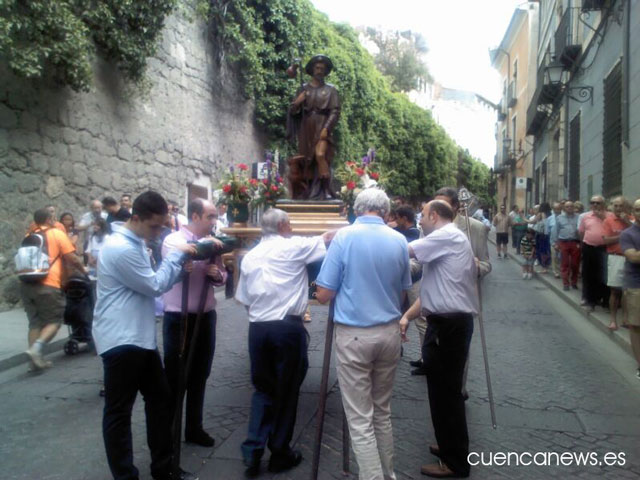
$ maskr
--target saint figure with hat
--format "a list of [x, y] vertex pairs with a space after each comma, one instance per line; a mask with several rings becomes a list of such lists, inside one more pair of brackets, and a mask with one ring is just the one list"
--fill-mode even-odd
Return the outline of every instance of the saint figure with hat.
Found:
[[319, 54], [312, 57], [305, 67], [305, 72], [313, 78], [300, 87], [289, 108], [287, 135], [290, 140], [297, 138], [298, 154], [289, 159], [292, 198], [298, 199], [325, 200], [335, 198], [335, 193], [330, 189], [331, 177], [331, 164], [335, 151], [332, 133], [340, 115], [340, 104], [337, 90], [334, 86], [325, 82], [325, 78], [334, 68], [329, 56]]

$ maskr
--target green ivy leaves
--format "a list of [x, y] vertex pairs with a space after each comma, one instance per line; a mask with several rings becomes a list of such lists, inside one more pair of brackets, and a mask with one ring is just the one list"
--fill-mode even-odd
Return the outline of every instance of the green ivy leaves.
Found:
[[154, 54], [158, 35], [162, 30], [165, 18], [175, 6], [175, 0], [0, 0], [0, 59], [6, 62], [13, 72], [20, 77], [32, 79], [51, 78], [59, 84], [68, 86], [77, 91], [88, 91], [92, 81], [92, 61], [97, 52], [114, 62], [127, 79], [137, 82], [143, 77], [147, 57]]

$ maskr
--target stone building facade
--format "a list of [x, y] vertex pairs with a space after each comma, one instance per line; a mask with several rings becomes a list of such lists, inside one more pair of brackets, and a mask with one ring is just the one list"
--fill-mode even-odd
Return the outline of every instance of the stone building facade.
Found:
[[620, 0], [549, 0], [540, 2], [538, 43], [531, 46], [537, 50], [537, 67], [536, 89], [529, 106], [527, 130], [534, 138], [534, 196], [537, 202], [552, 202], [562, 197], [587, 203], [592, 195], [602, 194], [609, 199], [621, 193], [633, 201], [640, 196], [640, 143], [638, 135], [640, 128], [640, 92], [637, 81], [640, 73], [640, 23], [640, 3]]
[[88, 209], [89, 201], [111, 195], [117, 198], [123, 193], [137, 194], [148, 189], [154, 189], [185, 206], [190, 192], [210, 195], [224, 169], [232, 163], [256, 161], [263, 156], [265, 140], [254, 124], [252, 105], [239, 94], [237, 78], [220, 71], [216, 65], [206, 25], [177, 13], [168, 18], [156, 56], [149, 59], [144, 92], [126, 85], [112, 66], [101, 61], [96, 61], [94, 86], [89, 93], [76, 93], [69, 90], [39, 85], [14, 77], [0, 65], [0, 252], [0, 308], [6, 308], [18, 302], [18, 285], [13, 270], [13, 256], [35, 210], [47, 204], [56, 204], [58, 213], [69, 211], [77, 218]]

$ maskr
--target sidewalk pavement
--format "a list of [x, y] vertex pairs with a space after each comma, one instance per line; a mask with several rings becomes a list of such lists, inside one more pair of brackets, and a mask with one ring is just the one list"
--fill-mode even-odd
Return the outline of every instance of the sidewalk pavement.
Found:
[[[21, 308], [0, 312], [0, 372], [29, 361], [29, 358], [25, 352], [28, 347], [27, 335], [28, 333], [28, 323], [27, 316], [24, 310]], [[67, 326], [62, 325], [54, 339], [49, 344], [45, 346], [45, 353], [49, 353], [61, 350], [69, 335]]]
[[[609, 330], [610, 316], [609, 310], [605, 310], [601, 307], [597, 307], [592, 311], [585, 307], [581, 306], [582, 279], [580, 278], [578, 283], [579, 289], [575, 290], [564, 291], [561, 278], [555, 278], [553, 273], [550, 268], [548, 273], [544, 274], [534, 268], [534, 276], [562, 299], [601, 331], [611, 340], [619, 346], [630, 355], [633, 356], [628, 329], [621, 328], [622, 320], [622, 309], [619, 309], [617, 317], [619, 329], [616, 331]], [[522, 265], [524, 261], [523, 257], [512, 251], [511, 244], [508, 244], [508, 257]], [[489, 235], [489, 241], [495, 245], [495, 232], [491, 231]], [[493, 261], [498, 261], [491, 253]], [[522, 280], [524, 286], [527, 280]]]

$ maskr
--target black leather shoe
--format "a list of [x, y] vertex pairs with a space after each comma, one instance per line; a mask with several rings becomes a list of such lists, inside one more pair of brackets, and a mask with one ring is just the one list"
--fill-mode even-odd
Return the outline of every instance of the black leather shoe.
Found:
[[268, 470], [273, 473], [277, 473], [285, 471], [297, 466], [301, 463], [303, 457], [300, 451], [296, 450], [292, 450], [289, 454], [285, 455], [272, 455], [269, 461]]
[[253, 452], [251, 459], [245, 458], [244, 461], [244, 465], [247, 467], [244, 473], [246, 478], [253, 478], [257, 477], [260, 473], [261, 459], [263, 452], [263, 450], [258, 450]]
[[426, 368], [425, 370], [424, 366], [419, 366], [421, 367], [416, 368], [411, 371], [411, 375], [416, 376], [425, 376], [427, 373]]
[[160, 476], [153, 476], [154, 480], [199, 480], [198, 476], [192, 473], [184, 471], [180, 468], [177, 472], [173, 472], [166, 475]]
[[196, 444], [200, 446], [207, 447], [212, 447], [215, 445], [215, 441], [207, 432], [203, 430], [192, 432], [185, 432], [185, 442], [190, 443]]
[[409, 362], [410, 366], [415, 367], [422, 367], [423, 364], [422, 359], [417, 359], [419, 360], [414, 360]]

